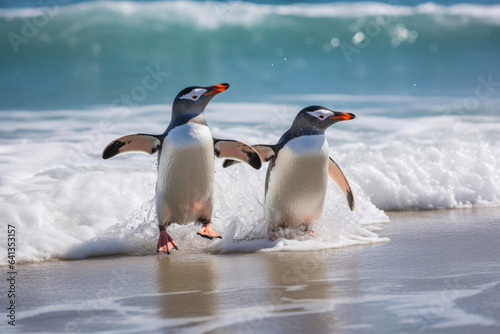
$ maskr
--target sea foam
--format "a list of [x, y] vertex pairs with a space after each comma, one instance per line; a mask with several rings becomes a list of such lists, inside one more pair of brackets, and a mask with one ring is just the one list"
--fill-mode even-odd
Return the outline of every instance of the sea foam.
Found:
[[307, 17], [314, 18], [337, 18], [341, 17], [356, 18], [371, 16], [400, 16], [423, 15], [459, 16], [470, 16], [499, 24], [500, 5], [486, 5], [466, 3], [446, 6], [430, 2], [413, 6], [404, 5], [396, 3], [367, 2], [357, 3], [320, 3], [280, 5], [276, 4], [259, 4], [241, 1], [230, 1], [226, 2], [208, 1], [203, 2], [191, 1], [132, 2], [128, 1], [100, 1], [96, 2], [85, 2], [63, 6], [52, 6], [32, 8], [0, 9], [0, 16], [5, 16], [10, 18], [21, 17], [33, 17], [47, 15], [47, 13], [68, 14], [85, 13], [91, 11], [100, 11], [115, 12], [123, 15], [132, 16], [142, 15], [166, 18], [170, 19], [177, 18], [194, 22], [204, 27], [214, 27], [220, 24], [231, 24], [246, 25], [259, 22], [266, 16], [270, 15]]
[[[173, 225], [168, 229], [183, 250], [215, 252], [309, 250], [340, 247], [386, 241], [377, 235], [383, 225], [389, 221], [383, 210], [431, 209], [500, 205], [500, 181], [500, 138], [498, 117], [473, 115], [467, 117], [434, 115], [426, 117], [399, 118], [380, 115], [378, 110], [361, 109], [345, 110], [357, 114], [356, 120], [336, 124], [326, 131], [331, 155], [343, 170], [352, 187], [356, 203], [354, 212], [350, 211], [345, 198], [333, 182], [329, 182], [323, 216], [314, 226], [316, 237], [300, 237], [296, 240], [281, 239], [273, 243], [267, 239], [263, 208], [266, 164], [259, 172], [243, 164], [226, 169], [221, 166], [222, 161], [216, 158], [214, 228], [224, 236], [223, 240], [211, 242], [196, 236], [197, 226], [193, 223], [183, 226]], [[102, 130], [102, 123], [109, 120], [110, 109], [105, 107], [71, 110], [2, 113], [2, 125], [0, 129], [0, 209], [2, 222], [15, 225], [18, 232], [18, 261], [27, 262], [54, 259], [66, 259], [113, 254], [154, 255], [157, 238], [157, 225], [153, 202], [156, 177], [156, 157], [143, 154], [125, 155], [104, 161], [101, 157], [102, 148], [110, 141], [129, 132], [162, 133], [169, 122], [169, 104], [133, 108], [120, 120]], [[287, 104], [213, 103], [207, 107], [206, 116], [214, 137], [239, 139], [250, 144], [268, 144], [275, 143], [301, 107]]]

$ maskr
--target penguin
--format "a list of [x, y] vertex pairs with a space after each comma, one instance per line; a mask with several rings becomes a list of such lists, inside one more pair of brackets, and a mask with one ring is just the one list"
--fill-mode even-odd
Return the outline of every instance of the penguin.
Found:
[[158, 173], [155, 198], [155, 205], [160, 233], [156, 252], [165, 252], [169, 255], [173, 249], [178, 250], [178, 246], [167, 232], [167, 228], [171, 223], [184, 224], [195, 221], [201, 223], [202, 227], [196, 234], [208, 239], [222, 238], [211, 226], [213, 203], [215, 166], [214, 157], [234, 159], [247, 163], [254, 168], [259, 169], [262, 163], [258, 152], [250, 146], [238, 141], [213, 138], [205, 119], [204, 110], [210, 100], [218, 94], [228, 89], [229, 84], [223, 83], [207, 87], [190, 86], [180, 91], [173, 101], [171, 122], [164, 133], [160, 135], [142, 134], [134, 134], [121, 137], [108, 144], [103, 151], [102, 158], [106, 159], [129, 152], [144, 152], [150, 154], [158, 152]]
[[[341, 169], [329, 155], [329, 146], [325, 136], [325, 129], [338, 122], [354, 119], [356, 115], [331, 110], [325, 107], [314, 105], [302, 109], [295, 118], [291, 126], [274, 145], [253, 145], [264, 162], [269, 162], [265, 185], [265, 217], [269, 224], [269, 237], [274, 242], [277, 238], [275, 232], [289, 228], [308, 231], [313, 235], [313, 231], [308, 229], [310, 224], [321, 216], [323, 210], [327, 187], [328, 176], [337, 184], [345, 196], [350, 209], [354, 210], [355, 202], [351, 188]], [[226, 168], [238, 162], [227, 158], [222, 164]]]

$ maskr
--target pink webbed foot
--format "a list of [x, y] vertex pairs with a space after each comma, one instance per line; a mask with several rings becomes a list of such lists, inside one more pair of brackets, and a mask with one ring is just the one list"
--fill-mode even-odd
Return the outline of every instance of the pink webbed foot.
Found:
[[157, 252], [165, 252], [169, 255], [173, 248], [174, 249], [178, 250], [178, 248], [176, 244], [170, 235], [164, 230], [163, 230], [159, 232], [161, 233], [160, 234], [157, 246]]
[[278, 238], [274, 232], [270, 232], [269, 235], [269, 239], [273, 242], [277, 240]]
[[210, 223], [206, 224], [197, 232], [197, 235], [211, 240], [214, 238], [218, 238], [222, 239], [222, 236], [221, 236], [216, 232], [213, 230]]

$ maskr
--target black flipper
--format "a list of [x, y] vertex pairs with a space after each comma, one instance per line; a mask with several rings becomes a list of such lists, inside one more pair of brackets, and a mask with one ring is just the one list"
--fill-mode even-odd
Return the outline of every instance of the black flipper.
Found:
[[102, 155], [103, 159], [108, 159], [117, 155], [132, 152], [142, 152], [152, 154], [157, 151], [161, 148], [161, 142], [162, 138], [160, 136], [145, 134], [135, 134], [131, 135], [127, 135], [119, 138], [108, 144], [104, 150]]
[[329, 166], [328, 171], [330, 177], [339, 187], [346, 197], [351, 211], [353, 211], [355, 206], [355, 202], [353, 196], [351, 188], [346, 178], [341, 170], [330, 156], [329, 162]]
[[259, 153], [255, 149], [248, 145], [244, 143], [238, 141], [232, 140], [226, 140], [218, 139], [214, 138], [214, 147], [215, 155], [219, 158], [225, 158], [236, 159], [242, 162], [245, 162], [254, 168], [259, 170], [262, 165], [262, 162]]
[[[277, 145], [253, 145], [252, 148], [256, 150], [259, 154], [263, 162], [267, 162], [271, 160], [271, 159], [276, 153], [276, 151]], [[238, 163], [240, 162], [230, 159], [225, 159], [223, 163], [223, 167], [226, 168]]]

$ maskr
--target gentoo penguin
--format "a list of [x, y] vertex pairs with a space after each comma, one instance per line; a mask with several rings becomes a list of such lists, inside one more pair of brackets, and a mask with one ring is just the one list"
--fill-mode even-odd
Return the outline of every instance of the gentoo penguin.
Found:
[[152, 154], [158, 150], [158, 173], [155, 202], [160, 233], [157, 250], [169, 254], [173, 248], [178, 249], [176, 244], [166, 230], [171, 223], [185, 224], [194, 221], [202, 223], [203, 227], [196, 234], [209, 239], [222, 237], [212, 229], [211, 224], [213, 205], [214, 157], [236, 159], [247, 163], [258, 170], [262, 164], [259, 154], [250, 146], [238, 141], [213, 138], [205, 120], [204, 111], [205, 107], [215, 95], [224, 91], [228, 88], [228, 84], [224, 83], [208, 87], [189, 87], [182, 90], [173, 101], [171, 122], [165, 132], [161, 135], [139, 134], [128, 135], [117, 139], [108, 144], [103, 152], [103, 158], [107, 159], [120, 154], [136, 151]]
[[[325, 135], [325, 130], [334, 123], [355, 118], [353, 114], [334, 111], [321, 106], [310, 106], [303, 109], [298, 113], [291, 126], [275, 145], [256, 145], [252, 146], [259, 152], [263, 161], [270, 162], [268, 167], [265, 188], [265, 215], [269, 225], [269, 235], [272, 241], [277, 239], [275, 232], [288, 227], [309, 229], [309, 224], [321, 216], [323, 209], [327, 187], [328, 175], [338, 185], [346, 197], [349, 206], [352, 211], [355, 204], [351, 189], [344, 175], [339, 167], [329, 155], [329, 147]], [[238, 162], [229, 159], [224, 161], [223, 166], [228, 167]]]

